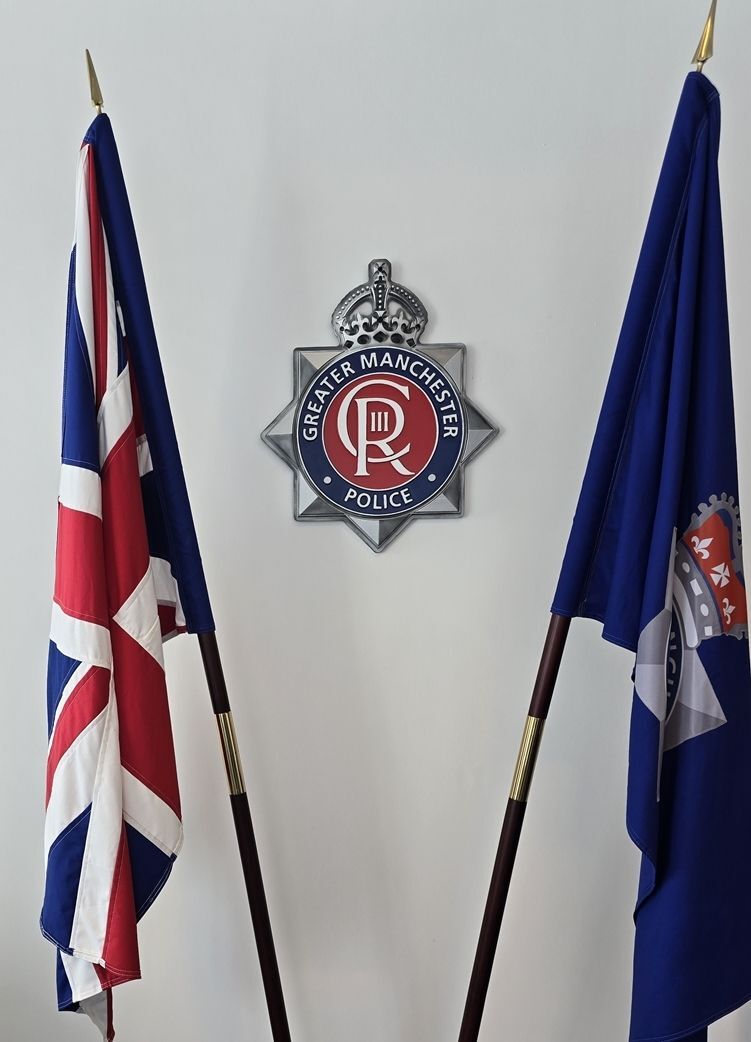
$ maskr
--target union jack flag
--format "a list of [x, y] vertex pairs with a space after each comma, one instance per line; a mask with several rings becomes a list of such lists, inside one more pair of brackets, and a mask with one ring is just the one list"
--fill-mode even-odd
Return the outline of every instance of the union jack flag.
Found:
[[108, 1040], [113, 1038], [111, 987], [140, 976], [136, 925], [167, 879], [184, 837], [163, 661], [163, 640], [180, 632], [211, 632], [214, 627], [153, 328], [136, 238], [112, 129], [107, 117], [99, 114], [85, 137], [78, 163], [74, 244], [70, 263], [63, 400], [62, 469], [59, 495], [56, 567], [48, 672], [49, 743], [46, 790], [46, 880], [41, 929], [57, 948], [58, 1008], [87, 1012]]

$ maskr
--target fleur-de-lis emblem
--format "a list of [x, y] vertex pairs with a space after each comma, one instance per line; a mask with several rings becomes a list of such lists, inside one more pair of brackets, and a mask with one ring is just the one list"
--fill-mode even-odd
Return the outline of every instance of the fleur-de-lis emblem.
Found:
[[713, 541], [713, 537], [701, 539], [697, 536], [693, 536], [691, 539], [692, 546], [695, 554], [705, 560], [710, 556], [708, 548]]
[[723, 611], [725, 619], [726, 624], [730, 625], [732, 613], [736, 610], [734, 605], [731, 605], [728, 598], [724, 598], [722, 603]]
[[730, 581], [730, 574], [728, 565], [724, 563], [712, 569], [711, 573], [713, 582], [718, 586], [722, 588], [728, 585]]

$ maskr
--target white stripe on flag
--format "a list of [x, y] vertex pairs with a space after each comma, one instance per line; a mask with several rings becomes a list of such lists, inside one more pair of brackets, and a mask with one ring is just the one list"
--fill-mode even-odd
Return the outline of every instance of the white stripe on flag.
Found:
[[151, 557], [151, 565], [158, 603], [175, 606], [176, 624], [179, 628], [185, 625], [185, 619], [180, 600], [178, 584], [172, 573], [170, 562], [161, 558]]
[[63, 463], [61, 469], [59, 500], [62, 505], [68, 508], [91, 514], [101, 519], [102, 515], [101, 494], [101, 482], [99, 474], [85, 467], [72, 465]]
[[164, 668], [163, 649], [155, 586], [150, 562], [147, 571], [132, 593], [113, 617], [113, 621], [117, 624], [147, 651], [151, 654], [163, 669]]
[[45, 823], [45, 863], [51, 846], [58, 837], [91, 803], [99, 760], [100, 749], [105, 728], [108, 711], [106, 707], [79, 735], [61, 757], [53, 777]]
[[137, 439], [137, 448], [139, 471], [139, 476], [142, 477], [153, 471], [153, 463], [150, 452], [147, 436], [144, 434]]
[[112, 656], [110, 634], [107, 628], [94, 623], [75, 618], [66, 614], [58, 603], [53, 602], [50, 638], [63, 654], [72, 659], [111, 669], [112, 665]]
[[171, 808], [154, 792], [123, 767], [123, 815], [125, 819], [167, 855], [176, 855], [182, 846], [183, 836], [182, 823]]
[[65, 952], [61, 951], [61, 957], [64, 969], [70, 985], [73, 1002], [79, 1002], [101, 993], [101, 984], [93, 965], [90, 961], [74, 957]]
[[116, 304], [114, 294], [109, 251], [106, 234], [102, 226], [102, 232], [104, 248], [106, 283], [107, 290], [106, 295], [107, 319], [107, 361], [106, 388], [111, 387], [118, 375], [118, 337]]
[[114, 686], [111, 681], [109, 704], [105, 713], [105, 725], [102, 732], [96, 774], [90, 793], [93, 797], [91, 813], [76, 901], [76, 909], [71, 932], [70, 945], [74, 953], [101, 960], [105, 940], [113, 887], [114, 873], [122, 832], [122, 794], [118, 720]]
[[92, 376], [95, 380], [95, 344], [93, 324], [93, 304], [89, 215], [88, 210], [88, 168], [90, 160], [90, 146], [86, 145], [80, 150], [77, 175], [75, 229], [75, 247], [76, 251], [75, 272], [75, 298], [88, 353]]
[[103, 467], [109, 454], [120, 439], [132, 420], [133, 412], [128, 364], [108, 389], [101, 402], [98, 417], [100, 467]]

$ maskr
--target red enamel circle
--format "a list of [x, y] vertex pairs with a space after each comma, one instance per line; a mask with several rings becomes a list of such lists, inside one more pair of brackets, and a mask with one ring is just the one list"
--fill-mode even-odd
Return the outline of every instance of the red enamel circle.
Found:
[[428, 465], [435, 451], [438, 438], [438, 420], [433, 406], [426, 392], [412, 380], [389, 372], [378, 372], [363, 376], [344, 387], [335, 396], [326, 412], [322, 432], [326, 454], [333, 467], [345, 480], [364, 489], [381, 490], [396, 488], [412, 480]]

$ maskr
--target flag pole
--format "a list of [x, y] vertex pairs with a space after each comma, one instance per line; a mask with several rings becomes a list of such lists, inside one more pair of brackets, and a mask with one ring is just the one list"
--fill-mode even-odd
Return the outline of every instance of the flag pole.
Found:
[[258, 852], [231, 709], [215, 632], [198, 633], [198, 638], [208, 687], [220, 737], [229, 787], [229, 795], [249, 904], [274, 1042], [290, 1042], [290, 1034]]
[[512, 782], [483, 918], [460, 1031], [459, 1042], [475, 1042], [478, 1038], [484, 1007], [520, 838], [533, 775], [570, 625], [571, 619], [552, 613], [535, 683]]
[[[283, 993], [252, 819], [232, 713], [215, 632], [211, 631], [197, 634], [213, 711], [217, 722], [229, 787], [229, 795], [248, 900], [273, 1038], [273, 1042], [291, 1042]], [[103, 96], [90, 52], [86, 48], [86, 56], [91, 102], [99, 115], [103, 112]]]
[[[485, 908], [459, 1036], [459, 1042], [477, 1042], [493, 965], [522, 829], [532, 780], [541, 743], [543, 731], [550, 707], [570, 625], [571, 619], [552, 613], [519, 751]], [[713, 56], [714, 33], [717, 0], [713, 1], [698, 45], [691, 63], [697, 65], [697, 72], [702, 73], [704, 64]]]

